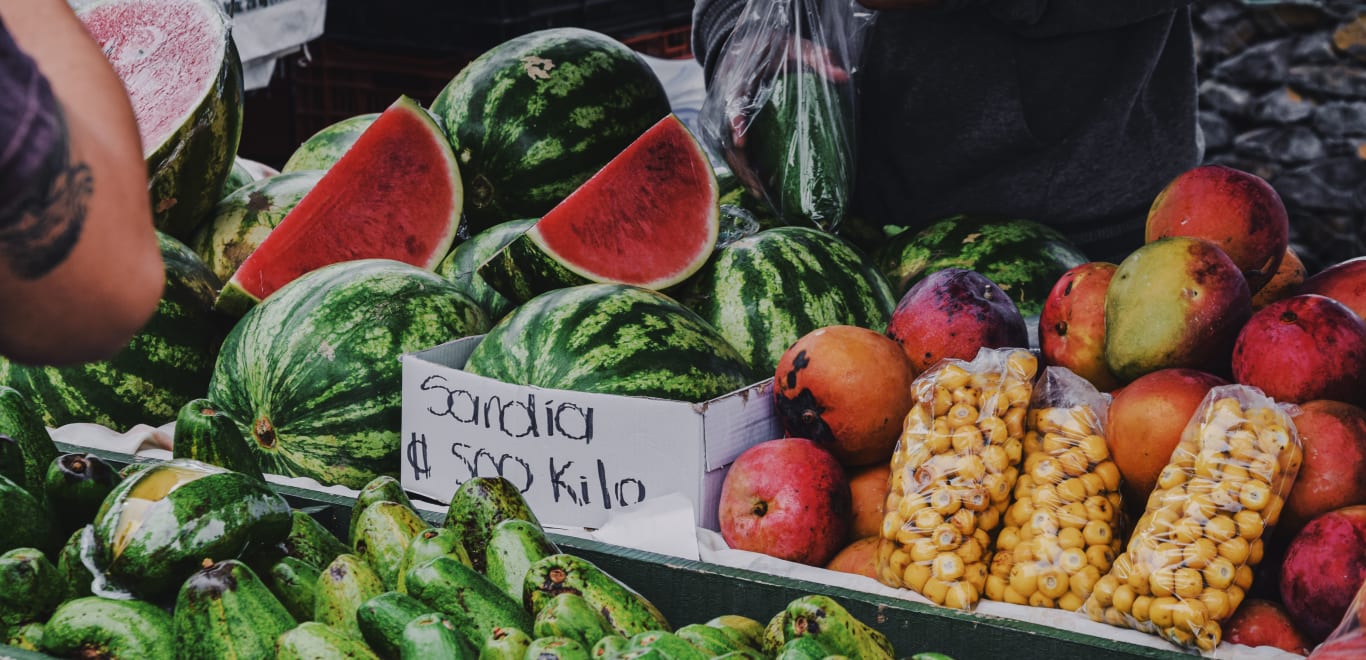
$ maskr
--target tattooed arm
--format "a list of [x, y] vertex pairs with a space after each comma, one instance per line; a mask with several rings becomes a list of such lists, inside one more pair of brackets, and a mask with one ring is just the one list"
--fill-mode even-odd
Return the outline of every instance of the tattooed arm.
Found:
[[120, 350], [156, 309], [164, 277], [151, 218], [141, 145], [129, 100], [116, 74], [63, 0], [0, 0], [0, 311], [0, 354], [25, 363], [67, 364], [109, 357]]

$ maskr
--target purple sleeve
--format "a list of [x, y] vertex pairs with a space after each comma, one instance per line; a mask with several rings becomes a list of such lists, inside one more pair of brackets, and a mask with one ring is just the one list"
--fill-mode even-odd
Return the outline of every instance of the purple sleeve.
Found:
[[45, 77], [30, 57], [21, 51], [4, 25], [0, 22], [0, 227], [13, 221], [16, 209], [32, 201], [34, 195], [47, 190], [51, 179], [66, 160], [66, 140], [65, 127], [60, 108]]

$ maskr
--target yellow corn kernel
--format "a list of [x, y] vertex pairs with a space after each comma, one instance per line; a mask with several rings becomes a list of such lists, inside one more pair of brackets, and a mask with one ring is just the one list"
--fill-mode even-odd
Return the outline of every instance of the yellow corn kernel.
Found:
[[1292, 443], [1284, 448], [1279, 454], [1281, 470], [1283, 474], [1296, 474], [1301, 466], [1303, 458], [1303, 451], [1298, 444]]
[[951, 443], [955, 452], [961, 455], [981, 452], [985, 446], [984, 440], [981, 431], [974, 425], [969, 424], [957, 426], [952, 432]]
[[[1024, 450], [1026, 455], [1031, 456], [1037, 456], [1041, 458], [1047, 455], [1043, 447], [1042, 434], [1031, 430], [1026, 432], [1022, 440]], [[1007, 430], [1007, 438], [1010, 434]]]
[[1110, 454], [1104, 437], [1093, 433], [1083, 438], [1080, 443], [1080, 448], [1083, 454], [1088, 460], [1091, 465], [1097, 464], [1110, 459]]
[[1225, 619], [1233, 613], [1229, 606], [1229, 598], [1226, 590], [1206, 587], [1200, 594], [1199, 599], [1205, 606], [1209, 618], [1213, 620], [1221, 620]]
[[1092, 519], [1087, 522], [1082, 531], [1084, 541], [1087, 546], [1107, 546], [1113, 539], [1113, 530], [1110, 524], [1101, 519]]
[[1179, 485], [1186, 481], [1186, 474], [1184, 470], [1177, 466], [1168, 464], [1159, 474], [1157, 481], [1157, 487], [1163, 489], [1169, 489]]
[[932, 564], [931, 577], [949, 582], [955, 581], [963, 576], [965, 564], [961, 558], [957, 555], [952, 553], [941, 553], [935, 557]]
[[902, 570], [902, 579], [904, 587], [920, 592], [931, 575], [931, 565], [923, 563], [911, 563]]
[[1084, 506], [1086, 510], [1088, 519], [1094, 521], [1110, 522], [1114, 520], [1114, 509], [1111, 505], [1110, 501], [1105, 497], [1100, 495], [1091, 495], [1084, 500]]
[[1093, 473], [1098, 475], [1103, 479], [1106, 491], [1118, 491], [1121, 477], [1118, 468], [1112, 460], [1108, 460], [1098, 464], [1092, 469]]
[[1193, 634], [1205, 625], [1208, 618], [1208, 613], [1202, 601], [1197, 598], [1190, 598], [1179, 601], [1172, 611], [1174, 627], [1180, 630], [1188, 631]]
[[1206, 586], [1216, 589], [1226, 589], [1233, 584], [1236, 572], [1235, 566], [1228, 559], [1221, 556], [1210, 561], [1201, 572]]
[[945, 596], [943, 603], [946, 607], [957, 609], [969, 609], [978, 601], [979, 597], [977, 588], [972, 584], [966, 581], [961, 581], [950, 584]]
[[[911, 523], [905, 523], [895, 530], [892, 540], [904, 546], [909, 546], [921, 540], [925, 540], [927, 536], [927, 531], [916, 526], [912, 521]], [[890, 516], [884, 520], [884, 525], [893, 518]], [[883, 538], [887, 538], [885, 532]]]
[[947, 453], [951, 448], [951, 438], [952, 430], [946, 417], [942, 416], [937, 416], [934, 420], [928, 437], [926, 441], [926, 445], [932, 453], [937, 455]]
[[1038, 590], [1029, 596], [1028, 600], [1028, 604], [1033, 607], [1044, 608], [1054, 608], [1056, 604], [1054, 600], [1048, 597]]
[[1191, 599], [1198, 597], [1204, 586], [1202, 576], [1199, 570], [1192, 568], [1177, 568], [1175, 572], [1173, 592], [1178, 598]]
[[1005, 448], [1001, 445], [988, 445], [982, 451], [982, 459], [986, 469], [989, 473], [996, 474], [1002, 473], [1011, 466], [1011, 462]]
[[1059, 530], [1057, 537], [1058, 544], [1063, 550], [1072, 549], [1080, 549], [1084, 551], [1087, 544], [1083, 531], [1075, 528], [1067, 527]]
[[1035, 533], [1056, 536], [1060, 528], [1060, 524], [1057, 516], [1049, 510], [1043, 509], [1037, 509], [1030, 518], [1029, 525]]
[[1096, 581], [1093, 587], [1090, 598], [1096, 602], [1102, 607], [1110, 607], [1113, 602], [1113, 596], [1115, 592], [1121, 584], [1121, 581], [1111, 574], [1107, 574]]
[[1093, 590], [1101, 575], [1101, 570], [1097, 567], [1093, 565], [1089, 565], [1074, 573], [1069, 576], [1069, 587], [1071, 591], [1087, 598]]
[[1045, 455], [1043, 459], [1038, 461], [1034, 466], [1030, 474], [1036, 483], [1041, 485], [1050, 484], [1055, 484], [1062, 480], [1064, 476], [1061, 466], [1056, 459]]
[[1249, 590], [1253, 582], [1254, 576], [1253, 566], [1244, 564], [1237, 567], [1235, 571], [1234, 585], [1244, 591]]
[[1028, 597], [1019, 593], [1011, 587], [1007, 586], [1004, 593], [1003, 601], [1009, 603], [1019, 605], [1029, 605]]
[[1045, 562], [1051, 565], [1055, 565], [1063, 549], [1057, 537], [1049, 536], [1038, 536], [1033, 541], [1035, 558], [1040, 561]]
[[1121, 493], [1117, 491], [1110, 491], [1106, 496], [1107, 500], [1109, 500], [1112, 509], [1117, 511], [1122, 509], [1122, 497]]
[[1155, 569], [1150, 573], [1148, 582], [1149, 588], [1147, 592], [1154, 596], [1161, 597], [1173, 595], [1176, 584], [1176, 571], [1175, 567], [1163, 566]]
[[1174, 644], [1181, 647], [1187, 648], [1195, 645], [1195, 632], [1188, 629], [1173, 626], [1164, 630], [1159, 631], [1161, 635]]
[[1223, 416], [1240, 421], [1246, 419], [1246, 415], [1239, 401], [1233, 397], [1223, 397], [1214, 402], [1208, 414], [1212, 418]]
[[935, 376], [935, 381], [937, 385], [946, 389], [951, 390], [957, 389], [969, 385], [973, 375], [959, 364], [949, 362], [944, 365]]
[[1088, 564], [1085, 553], [1081, 548], [1069, 548], [1063, 550], [1060, 554], [1056, 565], [1070, 576], [1086, 567]]
[[964, 536], [951, 525], [946, 524], [942, 524], [933, 530], [931, 536], [931, 540], [940, 551], [951, 551], [955, 549], [962, 543]]
[[1060, 525], [1067, 528], [1082, 529], [1089, 520], [1086, 508], [1082, 502], [1073, 501], [1064, 505], [1058, 510], [1057, 517]]
[[1275, 483], [1281, 474], [1281, 466], [1279, 456], [1275, 454], [1261, 454], [1248, 464], [1247, 469], [1252, 477], [1264, 484]]
[[984, 596], [988, 599], [1003, 602], [1007, 583], [1002, 577], [995, 575], [989, 575], [985, 583]]
[[947, 421], [950, 428], [955, 429], [975, 425], [978, 420], [978, 411], [975, 407], [960, 403], [952, 405], [944, 417]]
[[1112, 606], [1116, 609], [1126, 614], [1131, 613], [1133, 602], [1137, 595], [1132, 588], [1127, 585], [1121, 585], [1115, 591], [1112, 601]]
[[1006, 502], [1010, 494], [1010, 486], [1011, 480], [1004, 474], [987, 474], [982, 481], [982, 486], [987, 492], [990, 502], [995, 503]]
[[959, 458], [957, 476], [967, 480], [973, 483], [980, 483], [986, 475], [986, 468], [981, 456], [975, 455], [964, 455]]
[[1058, 461], [1065, 475], [1072, 477], [1077, 477], [1088, 472], [1090, 464], [1084, 454], [1078, 449], [1070, 449], [1058, 455]]
[[[962, 506], [969, 511], [976, 512], [980, 512], [986, 509], [990, 505], [991, 501], [990, 495], [985, 487], [974, 487], [962, 491], [960, 498], [962, 502]], [[988, 475], [988, 477], [999, 475]]]
[[1003, 389], [1002, 394], [1010, 407], [1023, 409], [1027, 407], [1032, 393], [1032, 387], [1030, 383], [1026, 382], [1017, 382], [1007, 386]]
[[1024, 433], [1024, 420], [1026, 407], [1012, 407], [1005, 412], [1002, 417], [1007, 429], [1008, 436], [1013, 437], [1021, 437]]
[[1228, 460], [1221, 452], [1203, 449], [1196, 455], [1193, 467], [1193, 472], [1194, 476], [1206, 479], [1212, 479], [1217, 478], [1221, 471], [1223, 465]]
[[1259, 449], [1268, 454], [1278, 454], [1288, 447], [1292, 445], [1287, 428], [1279, 423], [1272, 423], [1259, 430], [1257, 436], [1257, 444]]
[[1221, 543], [1230, 539], [1238, 534], [1238, 528], [1232, 517], [1224, 514], [1220, 514], [1209, 519], [1204, 525], [1204, 536], [1212, 540], [1217, 543]]
[[1040, 571], [1038, 564], [1034, 562], [1020, 562], [1011, 567], [1008, 579], [1008, 583], [1011, 588], [1022, 596], [1028, 597], [1038, 589], [1037, 584]]
[[1247, 470], [1244, 466], [1229, 462], [1223, 466], [1220, 478], [1221, 482], [1227, 482], [1240, 483], [1250, 478]]
[[1284, 499], [1280, 496], [1273, 493], [1267, 506], [1261, 512], [1264, 521], [1266, 525], [1274, 525], [1277, 521], [1284, 505]]
[[1000, 446], [1008, 439], [1009, 435], [1008, 431], [1004, 422], [1001, 418], [993, 416], [979, 418], [977, 427], [986, 441], [989, 445]]
[[1245, 507], [1254, 511], [1261, 511], [1266, 508], [1270, 501], [1272, 494], [1267, 484], [1254, 480], [1246, 482], [1240, 493], [1239, 502]]
[[1105, 492], [1105, 487], [1104, 480], [1097, 474], [1093, 471], [1082, 475], [1079, 478], [1086, 490], [1088, 499], [1091, 497], [1100, 497], [1104, 498]]
[[1043, 452], [1055, 455], [1064, 451], [1072, 447], [1074, 443], [1072, 439], [1060, 433], [1054, 432], [1047, 432], [1042, 435], [1041, 443], [1042, 442], [1041, 448]]
[[917, 511], [914, 520], [914, 526], [927, 531], [935, 528], [944, 523], [944, 516], [936, 510], [932, 508], [925, 508]]
[[1032, 381], [1037, 371], [1038, 363], [1037, 359], [1029, 350], [1014, 350], [1009, 353], [1006, 362], [1007, 372], [1010, 376], [1028, 381]]
[[1062, 610], [1075, 612], [1080, 610], [1084, 603], [1084, 598], [1073, 592], [1069, 591], [1056, 601], [1056, 607]]
[[1202, 538], [1204, 529], [1199, 521], [1193, 518], [1188, 517], [1177, 521], [1171, 528], [1169, 534], [1170, 538], [1175, 542], [1181, 544], [1187, 544], [1192, 543], [1195, 539]]
[[1182, 562], [1187, 566], [1196, 569], [1204, 569], [1219, 553], [1216, 544], [1209, 538], [1201, 537], [1191, 542], [1183, 548]]
[[1109, 546], [1103, 545], [1092, 545], [1087, 548], [1086, 552], [1088, 563], [1092, 566], [1103, 572], [1109, 572], [1115, 560], [1116, 553]]
[[966, 564], [973, 564], [981, 561], [984, 554], [984, 550], [981, 544], [974, 538], [968, 538], [954, 551]]
[[977, 514], [967, 509], [958, 509], [946, 522], [965, 537], [972, 535], [977, 528], [978, 520]]
[[1155, 597], [1149, 605], [1149, 619], [1153, 625], [1159, 628], [1168, 628], [1172, 627], [1174, 614], [1174, 609], [1178, 602], [1173, 596]]
[[1151, 575], [1155, 569], [1152, 565], [1141, 562], [1134, 562], [1129, 569], [1129, 576], [1126, 583], [1138, 593], [1146, 595], [1152, 595], [1152, 590], [1150, 580]]
[[1241, 588], [1235, 585], [1230, 584], [1226, 589], [1229, 603], [1230, 610], [1235, 612], [1243, 601], [1246, 592]]
[[970, 537], [974, 539], [984, 548], [990, 547], [991, 543], [991, 538], [984, 526], [980, 519], [978, 529]]
[[931, 577], [925, 581], [920, 593], [933, 602], [939, 604], [944, 604], [949, 587], [948, 583]]
[[1239, 427], [1229, 431], [1226, 438], [1229, 456], [1234, 459], [1245, 464], [1251, 461], [1262, 453], [1257, 447], [1256, 433], [1249, 427]]
[[1250, 552], [1250, 545], [1248, 541], [1240, 536], [1236, 536], [1228, 540], [1218, 544], [1218, 554], [1229, 561], [1236, 566], [1241, 565], [1247, 562]]
[[1196, 645], [1199, 650], [1205, 653], [1212, 653], [1217, 646], [1221, 643], [1222, 635], [1221, 624], [1214, 620], [1208, 620], [1196, 634]]
[[1082, 502], [1087, 500], [1087, 493], [1085, 484], [1080, 478], [1068, 478], [1057, 484], [1056, 489], [1059, 498], [1066, 502]]
[[911, 560], [917, 563], [927, 563], [932, 561], [939, 553], [939, 549], [931, 538], [921, 538], [912, 543], [909, 548]]
[[1135, 620], [1146, 623], [1149, 619], [1150, 615], [1150, 607], [1154, 597], [1143, 595], [1139, 595], [1134, 598], [1130, 614]]
[[977, 528], [979, 531], [984, 530], [994, 530], [999, 526], [1001, 514], [999, 509], [993, 508], [987, 508], [977, 514]]
[[1263, 541], [1261, 538], [1251, 542], [1249, 548], [1248, 563], [1254, 566], [1259, 565], [1264, 557], [1265, 550]]
[[1260, 513], [1254, 510], [1244, 509], [1234, 514], [1233, 519], [1236, 525], [1239, 536], [1251, 541], [1260, 539], [1265, 528], [1265, 524]]
[[1021, 460], [1023, 452], [1022, 444], [1020, 440], [1015, 438], [1008, 437], [1005, 441], [999, 444], [1005, 448], [1008, 458], [1012, 465], [1018, 464]]
[[[1109, 574], [1114, 576], [1118, 581], [1127, 582], [1131, 576], [1133, 566], [1132, 560], [1127, 553], [1121, 553], [1115, 555], [1112, 560], [1112, 565]], [[1144, 578], [1146, 582], [1146, 573]]]
[[957, 512], [961, 504], [954, 489], [948, 488], [939, 488], [930, 493], [930, 504], [934, 511], [943, 517], [951, 516]]

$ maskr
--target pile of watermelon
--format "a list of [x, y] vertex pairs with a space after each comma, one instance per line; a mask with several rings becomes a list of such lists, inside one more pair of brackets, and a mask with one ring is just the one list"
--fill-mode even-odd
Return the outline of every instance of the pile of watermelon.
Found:
[[360, 115], [326, 128], [302, 143], [280, 172], [254, 178], [236, 156], [242, 113], [241, 73], [228, 21], [213, 0], [97, 0], [79, 13], [128, 86], [143, 136], [167, 276], [166, 296], [153, 321], [111, 361], [62, 369], [0, 363], [0, 382], [29, 396], [50, 426], [89, 421], [115, 429], [169, 422], [187, 401], [205, 398], [237, 425], [263, 471], [355, 487], [399, 468], [399, 355], [466, 336], [486, 333], [466, 370], [517, 384], [702, 402], [741, 389], [770, 375], [785, 347], [815, 328], [842, 323], [884, 331], [900, 287], [906, 283], [896, 254], [874, 260], [843, 238], [817, 229], [789, 226], [745, 195], [727, 169], [718, 167], [671, 110], [663, 86], [640, 56], [609, 36], [576, 28], [549, 29], [510, 39], [469, 63], [427, 107], [403, 96], [382, 113]]

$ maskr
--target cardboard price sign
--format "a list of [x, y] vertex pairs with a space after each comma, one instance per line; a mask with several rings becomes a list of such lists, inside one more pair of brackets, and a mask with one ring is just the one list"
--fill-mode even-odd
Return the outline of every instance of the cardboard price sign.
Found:
[[447, 503], [461, 484], [475, 477], [502, 476], [517, 486], [544, 523], [597, 527], [614, 511], [669, 493], [681, 493], [694, 502], [698, 520], [704, 525], [715, 519], [715, 506], [724, 469], [745, 447], [779, 436], [766, 382], [703, 404], [519, 386], [469, 374], [459, 369], [480, 338], [467, 338], [404, 357], [401, 470], [402, 483], [407, 490]]

